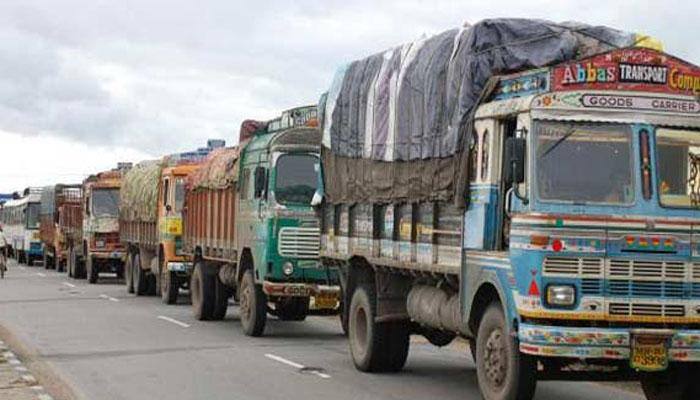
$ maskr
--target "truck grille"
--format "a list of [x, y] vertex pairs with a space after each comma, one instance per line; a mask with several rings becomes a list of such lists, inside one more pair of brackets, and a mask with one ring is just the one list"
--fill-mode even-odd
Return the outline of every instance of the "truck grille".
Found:
[[279, 234], [278, 251], [281, 256], [299, 258], [318, 258], [320, 245], [320, 229], [317, 227], [313, 228], [295, 227], [285, 227], [280, 229]]
[[543, 270], [545, 275], [556, 276], [587, 277], [602, 277], [604, 263], [602, 258], [581, 258], [559, 257], [546, 257], [544, 261]]
[[642, 317], [646, 316], [661, 317], [685, 317], [685, 306], [677, 304], [636, 303], [632, 303], [614, 302], [609, 304], [608, 310], [610, 315], [617, 316], [638, 316]]
[[679, 261], [660, 261], [634, 260], [612, 259], [609, 265], [608, 276], [613, 279], [617, 278], [650, 279], [656, 279], [682, 281], [687, 277], [686, 268], [687, 264]]

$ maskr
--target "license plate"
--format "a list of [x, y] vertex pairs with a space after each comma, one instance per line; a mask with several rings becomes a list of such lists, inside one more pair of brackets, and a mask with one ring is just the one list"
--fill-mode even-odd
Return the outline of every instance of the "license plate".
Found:
[[314, 300], [314, 304], [317, 309], [334, 309], [337, 307], [338, 301], [337, 297], [334, 295], [318, 295], [320, 296], [315, 296]]
[[666, 337], [662, 336], [634, 336], [632, 344], [630, 363], [631, 367], [638, 370], [651, 372], [654, 371], [662, 371], [668, 369], [668, 350], [667, 345], [668, 341]]
[[168, 270], [174, 272], [186, 272], [187, 270], [187, 264], [183, 263], [175, 262], [170, 262], [172, 263], [168, 263]]

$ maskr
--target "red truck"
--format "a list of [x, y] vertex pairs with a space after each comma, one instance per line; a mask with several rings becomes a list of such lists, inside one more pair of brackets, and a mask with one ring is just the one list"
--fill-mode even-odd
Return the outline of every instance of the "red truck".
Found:
[[70, 209], [80, 209], [82, 197], [82, 186], [78, 184], [76, 185], [69, 185], [57, 184], [59, 185], [45, 187], [42, 192], [41, 198], [40, 219], [40, 237], [43, 247], [43, 264], [46, 269], [55, 269], [60, 272], [64, 271], [67, 263], [68, 255], [68, 244], [67, 239], [70, 235], [67, 233], [68, 225], [61, 225], [61, 220]]

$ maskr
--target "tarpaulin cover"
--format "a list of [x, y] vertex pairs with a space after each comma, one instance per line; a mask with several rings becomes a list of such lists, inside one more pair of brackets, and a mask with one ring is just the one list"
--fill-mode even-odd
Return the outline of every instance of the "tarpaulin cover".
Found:
[[232, 147], [230, 148], [223, 148], [217, 149], [210, 153], [200, 167], [188, 176], [187, 184], [190, 189], [195, 190], [200, 188], [215, 189], [222, 189], [232, 186], [238, 179], [238, 169], [239, 147]]
[[158, 185], [164, 165], [164, 160], [152, 160], [138, 163], [125, 174], [121, 184], [119, 210], [121, 219], [127, 221], [155, 222], [157, 217]]
[[55, 186], [45, 186], [42, 191], [40, 201], [40, 215], [53, 215], [55, 208]]
[[327, 199], [332, 202], [448, 200], [455, 199], [458, 206], [465, 195], [468, 135], [472, 112], [493, 76], [555, 64], [634, 44], [635, 36], [611, 28], [573, 23], [554, 23], [541, 20], [519, 19], [491, 19], [402, 45], [343, 66], [337, 72], [323, 101], [323, 157]]

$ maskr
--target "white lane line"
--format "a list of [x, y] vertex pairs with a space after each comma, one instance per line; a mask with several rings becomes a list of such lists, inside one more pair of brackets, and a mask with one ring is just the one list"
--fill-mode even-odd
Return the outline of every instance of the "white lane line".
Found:
[[[267, 353], [265, 357], [300, 370], [307, 368], [303, 365], [295, 362], [273, 354]], [[331, 376], [327, 374], [317, 371], [312, 370], [307, 372], [325, 379], [331, 378]]]
[[115, 302], [119, 302], [119, 299], [109, 296], [105, 294], [100, 294], [99, 297], [105, 299]]
[[47, 276], [43, 273], [36, 273], [35, 275], [39, 276], [40, 277], [45, 277]]
[[172, 318], [166, 316], [158, 315], [157, 318], [180, 326], [186, 328], [190, 327], [190, 325]]
[[68, 282], [62, 282], [63, 285], [71, 288], [75, 288], [77, 286], [73, 284]]

